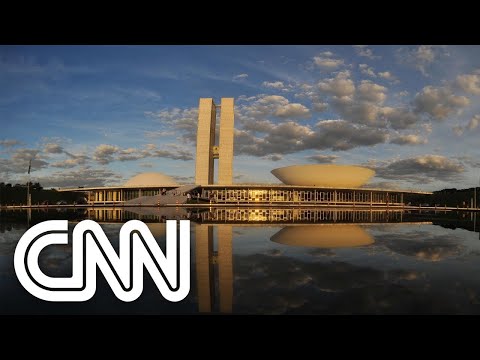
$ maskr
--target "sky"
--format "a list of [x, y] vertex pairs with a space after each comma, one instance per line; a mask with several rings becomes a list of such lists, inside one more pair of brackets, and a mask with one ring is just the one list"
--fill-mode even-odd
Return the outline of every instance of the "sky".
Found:
[[269, 171], [275, 168], [298, 164], [353, 164], [369, 167], [376, 172], [367, 187], [410, 189], [430, 191], [446, 188], [466, 188], [480, 185], [480, 46], [383, 45], [301, 46], [181, 46], [0, 46], [0, 182], [26, 183], [29, 160], [33, 158], [30, 179], [48, 188], [55, 187], [117, 185], [142, 172], [161, 172], [171, 176], [181, 183], [193, 183], [198, 101], [202, 97], [211, 97], [218, 105], [222, 97], [235, 97], [234, 182], [239, 183], [279, 183]]

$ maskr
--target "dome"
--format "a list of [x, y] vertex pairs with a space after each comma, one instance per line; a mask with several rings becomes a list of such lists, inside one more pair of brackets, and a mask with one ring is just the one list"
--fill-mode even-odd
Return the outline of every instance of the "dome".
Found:
[[366, 183], [375, 173], [373, 170], [364, 167], [348, 165], [318, 164], [310, 164], [308, 165], [296, 165], [274, 169], [270, 172], [285, 184], [292, 185], [345, 188], [354, 188], [359, 187]]
[[149, 172], [143, 173], [137, 175], [133, 177], [124, 184], [124, 186], [129, 187], [157, 186], [178, 185], [170, 176], [161, 173], [155, 172]]
[[305, 247], [330, 248], [345, 248], [370, 245], [374, 243], [374, 238], [361, 227], [357, 225], [337, 224], [323, 224], [321, 225], [295, 226], [287, 226], [271, 237], [271, 241], [287, 245]]

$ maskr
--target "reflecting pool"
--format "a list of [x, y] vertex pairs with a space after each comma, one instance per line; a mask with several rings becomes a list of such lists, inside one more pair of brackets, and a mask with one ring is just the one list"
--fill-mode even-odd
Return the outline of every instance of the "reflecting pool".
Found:
[[[236, 208], [184, 209], [169, 208], [98, 208], [93, 209], [29, 211], [0, 211], [0, 314], [476, 314], [480, 313], [480, 216], [471, 213], [453, 212], [424, 212], [310, 209]], [[122, 224], [131, 219], [138, 219], [145, 222], [161, 247], [165, 249], [165, 219], [191, 219], [191, 289], [189, 295], [180, 303], [171, 303], [164, 299], [148, 273], [144, 271], [144, 291], [136, 301], [125, 303], [116, 298], [101, 272], [97, 271], [97, 292], [89, 301], [78, 303], [49, 303], [33, 297], [18, 282], [13, 266], [13, 256], [17, 242], [27, 229], [37, 223], [52, 219], [69, 219], [69, 233], [83, 218], [98, 221], [117, 252], [118, 236]], [[71, 244], [46, 246], [39, 259], [41, 270], [48, 276], [71, 276], [72, 251]]]

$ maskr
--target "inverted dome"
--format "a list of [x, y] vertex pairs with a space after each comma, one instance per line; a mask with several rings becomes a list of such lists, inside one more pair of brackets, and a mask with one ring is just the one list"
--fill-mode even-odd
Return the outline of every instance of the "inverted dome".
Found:
[[157, 186], [172, 185], [179, 185], [169, 176], [161, 173], [155, 172], [149, 172], [145, 173], [142, 173], [135, 176], [126, 182], [124, 186], [131, 187]]
[[373, 170], [364, 167], [348, 165], [318, 164], [311, 164], [307, 165], [294, 165], [275, 169], [270, 172], [285, 184], [290, 185], [347, 188], [354, 188], [359, 187], [367, 182], [375, 173]]
[[289, 226], [282, 229], [271, 237], [271, 241], [287, 245], [305, 247], [330, 248], [344, 248], [370, 245], [374, 243], [374, 238], [361, 227], [357, 225], [333, 224], [326, 224], [324, 225]]

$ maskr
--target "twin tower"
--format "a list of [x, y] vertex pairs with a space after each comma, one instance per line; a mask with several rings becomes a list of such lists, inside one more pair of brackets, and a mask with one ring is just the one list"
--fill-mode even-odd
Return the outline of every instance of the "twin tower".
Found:
[[[197, 140], [196, 155], [195, 184], [206, 185], [214, 183], [214, 159], [218, 159], [218, 184], [223, 185], [231, 185], [233, 176], [233, 151], [234, 129], [234, 98], [221, 98], [221, 105], [215, 105], [213, 98], [200, 98], [198, 116]], [[220, 109], [219, 144], [215, 146], [216, 132], [216, 121], [217, 109]]]

